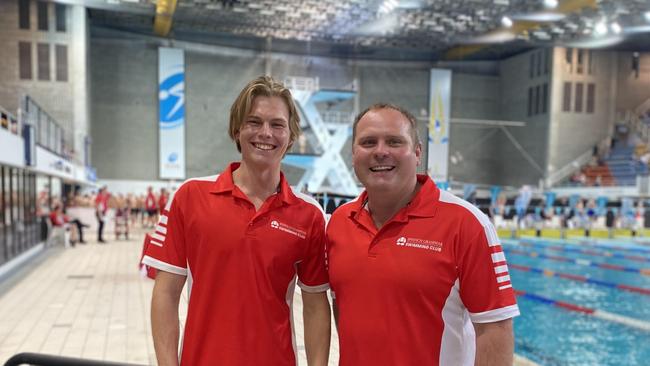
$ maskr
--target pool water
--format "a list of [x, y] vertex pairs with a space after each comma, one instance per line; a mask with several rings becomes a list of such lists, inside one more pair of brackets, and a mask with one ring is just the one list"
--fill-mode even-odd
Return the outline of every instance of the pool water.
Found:
[[[522, 246], [519, 240], [502, 240], [510, 268], [510, 273], [513, 285], [516, 290], [550, 299], [618, 315], [636, 320], [650, 326], [650, 295], [621, 289], [612, 286], [619, 284], [642, 289], [650, 289], [650, 273], [644, 275], [641, 270], [650, 268], [650, 247], [642, 246], [631, 243], [595, 243], [525, 238]], [[518, 303], [522, 315], [514, 319], [515, 337], [515, 352], [541, 365], [650, 365], [650, 329], [635, 327], [609, 320], [602, 319], [596, 316], [568, 310], [528, 296], [519, 296]], [[583, 276], [605, 283], [605, 285], [582, 282], [547, 275], [551, 273], [560, 273]], [[617, 265], [637, 272], [608, 269], [586, 265], [591, 262]], [[519, 266], [546, 270], [547, 274], [513, 268]], [[571, 261], [559, 261], [556, 257], [564, 257]], [[544, 259], [539, 256], [551, 256], [557, 259]], [[634, 259], [620, 258], [623, 254]], [[590, 254], [581, 253], [585, 250], [594, 252]], [[577, 264], [576, 260], [584, 265]]]

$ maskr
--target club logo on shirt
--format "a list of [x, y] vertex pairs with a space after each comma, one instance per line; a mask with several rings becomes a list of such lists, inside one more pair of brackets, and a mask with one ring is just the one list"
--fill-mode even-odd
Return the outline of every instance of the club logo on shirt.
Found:
[[408, 247], [429, 250], [437, 252], [441, 252], [443, 245], [441, 242], [432, 240], [414, 238], [400, 237], [396, 241], [396, 245], [402, 247]]
[[270, 224], [271, 228], [279, 230], [293, 235], [298, 237], [302, 239], [306, 239], [306, 232], [302, 230], [283, 223], [279, 222], [276, 220], [272, 220]]

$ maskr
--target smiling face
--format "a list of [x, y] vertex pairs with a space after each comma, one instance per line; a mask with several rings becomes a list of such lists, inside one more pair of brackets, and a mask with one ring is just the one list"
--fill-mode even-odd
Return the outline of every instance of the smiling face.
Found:
[[393, 196], [394, 194], [405, 195], [411, 194], [416, 185], [416, 170], [421, 158], [421, 145], [412, 138], [411, 124], [407, 118], [397, 110], [388, 108], [373, 109], [365, 113], [358, 122], [355, 129], [355, 137], [352, 148], [353, 162], [356, 175], [369, 192], [386, 192]]
[[257, 96], [253, 100], [250, 111], [245, 117], [235, 138], [241, 149], [243, 163], [255, 166], [278, 167], [290, 144], [289, 115], [288, 107], [282, 98], [276, 97]]

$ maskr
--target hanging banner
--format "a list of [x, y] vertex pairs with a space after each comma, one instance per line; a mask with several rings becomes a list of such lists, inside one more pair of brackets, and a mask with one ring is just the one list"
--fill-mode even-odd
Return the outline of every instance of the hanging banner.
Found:
[[161, 179], [185, 179], [185, 150], [184, 127], [185, 123], [184, 76], [184, 51], [180, 49], [166, 48], [160, 47], [159, 52], [159, 166]]
[[430, 78], [429, 124], [428, 129], [428, 139], [427, 172], [436, 183], [441, 182], [446, 182], [448, 178], [449, 133], [450, 112], [451, 102], [451, 70], [431, 69]]

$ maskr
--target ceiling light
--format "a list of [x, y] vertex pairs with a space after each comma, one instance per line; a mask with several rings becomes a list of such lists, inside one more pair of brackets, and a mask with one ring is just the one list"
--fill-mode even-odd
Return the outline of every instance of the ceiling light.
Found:
[[543, 3], [544, 3], [544, 7], [549, 9], [553, 9], [557, 7], [558, 5], [558, 1], [556, 0], [544, 0]]
[[622, 30], [620, 25], [616, 22], [613, 22], [610, 27], [611, 27], [611, 30], [616, 34], [622, 33], [621, 32]]
[[650, 11], [648, 11], [644, 13], [644, 16], [647, 21], [650, 22]]
[[595, 34], [598, 35], [603, 35], [607, 33], [607, 26], [605, 22], [604, 21], [600, 21], [602, 22], [597, 23], [594, 29]]
[[501, 24], [505, 27], [509, 28], [512, 27], [513, 23], [513, 22], [509, 17], [505, 16], [501, 18]]

